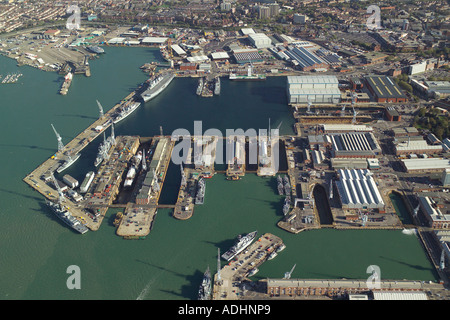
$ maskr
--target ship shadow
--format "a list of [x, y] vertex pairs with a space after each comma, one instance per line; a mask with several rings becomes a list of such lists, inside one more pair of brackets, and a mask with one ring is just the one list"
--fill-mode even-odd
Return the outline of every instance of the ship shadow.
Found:
[[179, 296], [192, 300], [197, 300], [198, 298], [198, 291], [202, 282], [204, 271], [196, 270], [193, 275], [188, 276], [186, 277], [185, 275], [185, 280], [187, 280], [188, 284], [182, 286], [181, 288], [181, 292]]

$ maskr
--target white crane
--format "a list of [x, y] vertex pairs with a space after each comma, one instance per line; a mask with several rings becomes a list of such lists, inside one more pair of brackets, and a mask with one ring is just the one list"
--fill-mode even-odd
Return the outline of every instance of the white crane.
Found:
[[99, 116], [100, 114], [99, 118], [102, 118], [104, 114], [102, 105], [100, 103], [97, 99], [96, 101], [99, 108]]
[[187, 182], [186, 183], [186, 179], [184, 171], [182, 164], [180, 164], [181, 176], [181, 185], [184, 186], [185, 186]]
[[355, 124], [356, 122], [356, 117], [358, 113], [359, 112], [355, 111], [355, 110], [352, 106], [353, 110], [353, 115], [352, 124]]
[[414, 210], [414, 217], [417, 217], [418, 212], [420, 208], [420, 202]]
[[445, 267], [445, 253], [443, 249], [442, 251], [440, 261], [440, 270], [443, 271]]
[[54, 131], [58, 141], [58, 151], [62, 151], [64, 148], [64, 144], [62, 143], [62, 139], [61, 137], [54, 127], [52, 123], [51, 125]]
[[142, 154], [142, 170], [145, 171], [147, 170], [147, 163], [145, 149], [143, 149]]
[[51, 172], [50, 175], [52, 179], [56, 189], [58, 193], [58, 203], [61, 203], [63, 200], [64, 196], [56, 179], [54, 176], [53, 172]]
[[296, 265], [295, 263], [294, 265], [290, 271], [285, 273], [283, 280], [284, 279], [290, 279], [293, 271], [295, 269]]
[[218, 248], [218, 252], [217, 265], [217, 281], [220, 285], [221, 281], [221, 276], [220, 271], [221, 267], [220, 258], [220, 248]]

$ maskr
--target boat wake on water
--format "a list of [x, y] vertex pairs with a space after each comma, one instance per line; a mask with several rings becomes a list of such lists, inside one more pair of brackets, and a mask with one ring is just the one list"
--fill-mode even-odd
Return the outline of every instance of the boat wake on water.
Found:
[[415, 235], [417, 234], [417, 230], [415, 228], [411, 228], [409, 229], [403, 229], [402, 232], [403, 234], [410, 235]]

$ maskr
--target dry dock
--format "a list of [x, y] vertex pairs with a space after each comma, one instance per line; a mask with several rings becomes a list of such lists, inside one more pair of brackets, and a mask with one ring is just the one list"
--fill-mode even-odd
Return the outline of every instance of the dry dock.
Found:
[[[63, 150], [58, 151], [24, 178], [23, 181], [39, 192], [48, 199], [53, 201], [58, 198], [57, 190], [53, 186], [48, 179], [50, 173], [55, 172], [69, 155], [75, 155], [79, 153], [92, 141], [111, 125], [113, 114], [125, 103], [134, 97], [135, 92], [131, 92], [127, 97], [117, 104], [83, 131], [71, 141], [65, 145]], [[71, 213], [89, 228], [92, 230], [97, 230], [99, 225], [99, 218], [95, 223], [81, 205], [67, 198], [66, 203]], [[102, 128], [97, 131], [96, 128]]]

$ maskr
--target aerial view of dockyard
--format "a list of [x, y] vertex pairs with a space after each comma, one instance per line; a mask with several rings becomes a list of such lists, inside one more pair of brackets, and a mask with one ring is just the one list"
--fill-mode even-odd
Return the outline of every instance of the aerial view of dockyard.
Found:
[[[0, 291], [2, 300], [153, 300], [187, 301], [172, 313], [180, 315], [269, 315], [271, 302], [282, 300], [450, 300], [450, 49], [450, 7], [448, 1], [277, 1], [229, 0], [145, 1], [136, 0], [106, 1], [13, 1], [0, 1], [0, 93], [3, 112], [1, 177], [2, 222], [0, 242], [5, 244], [1, 262]], [[195, 300], [245, 304], [250, 308], [216, 310], [195, 308]]]

